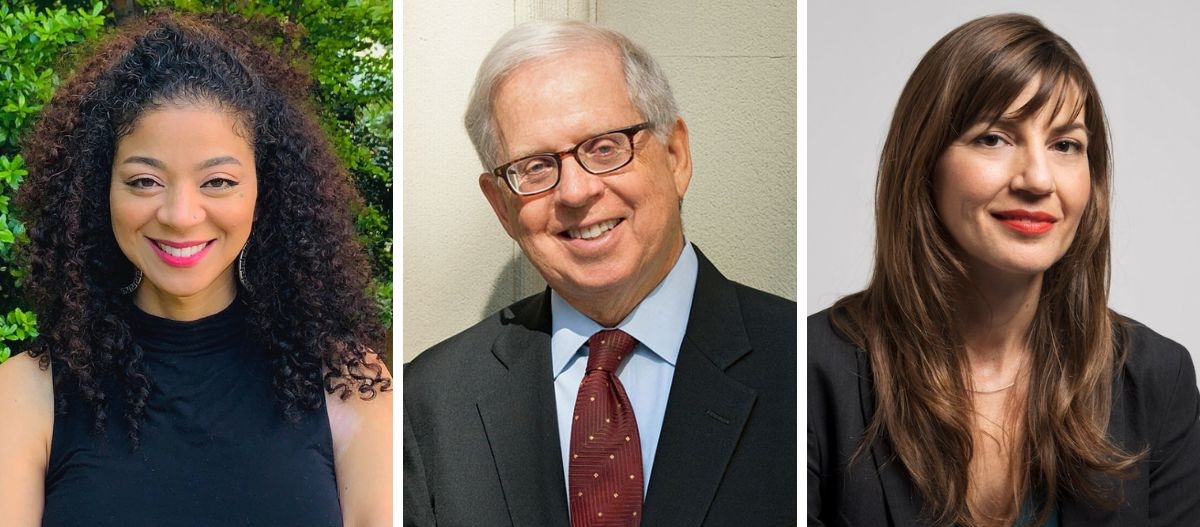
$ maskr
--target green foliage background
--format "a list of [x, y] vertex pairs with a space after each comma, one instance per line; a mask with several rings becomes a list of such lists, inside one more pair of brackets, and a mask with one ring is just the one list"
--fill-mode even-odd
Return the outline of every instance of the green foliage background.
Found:
[[128, 12], [167, 7], [182, 11], [224, 11], [248, 16], [262, 15], [291, 20], [305, 29], [297, 47], [309, 57], [319, 120], [366, 202], [355, 212], [360, 237], [370, 254], [378, 299], [385, 322], [390, 325], [392, 310], [392, 76], [392, 9], [390, 0], [328, 1], [297, 0], [239, 1], [161, 0], [94, 2], [63, 0], [28, 2], [0, 1], [0, 362], [8, 358], [12, 348], [37, 335], [36, 320], [20, 291], [23, 270], [13, 257], [13, 246], [23, 240], [24, 228], [10, 213], [9, 204], [26, 172], [20, 153], [20, 141], [67, 72], [75, 50], [82, 43], [98, 38]]

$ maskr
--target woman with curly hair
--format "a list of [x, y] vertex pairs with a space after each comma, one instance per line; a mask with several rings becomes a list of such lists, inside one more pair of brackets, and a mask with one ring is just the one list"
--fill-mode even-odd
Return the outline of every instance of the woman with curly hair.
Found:
[[808, 525], [1085, 526], [1200, 525], [1200, 424], [1200, 403], [1192, 361], [1185, 348], [1108, 308], [1111, 172], [1107, 123], [1095, 83], [1073, 46], [1030, 16], [998, 15], [971, 20], [947, 34], [924, 55], [901, 93], [881, 155], [877, 183], [875, 268], [869, 286], [808, 318]]
[[29, 233], [27, 289], [36, 305], [40, 334], [28, 350], [0, 367], [0, 525], [26, 525], [387, 525], [391, 519], [391, 392], [389, 373], [369, 346], [380, 344], [382, 334], [364, 254], [356, 239], [350, 206], [357, 196], [309, 108], [309, 78], [295, 69], [268, 43], [289, 36], [284, 27], [217, 15], [197, 17], [158, 13], [120, 29], [103, 41], [59, 88], [24, 145], [29, 172], [17, 201]]

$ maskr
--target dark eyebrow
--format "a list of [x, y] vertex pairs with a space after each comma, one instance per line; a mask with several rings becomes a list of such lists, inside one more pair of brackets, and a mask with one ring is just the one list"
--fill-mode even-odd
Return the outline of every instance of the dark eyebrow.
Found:
[[139, 156], [131, 156], [123, 160], [121, 164], [144, 164], [161, 170], [165, 170], [165, 166], [161, 161], [154, 158]]
[[[1085, 124], [1079, 121], [1075, 121], [1054, 127], [1049, 131], [1054, 135], [1061, 135], [1076, 130], [1080, 130], [1090, 138], [1092, 134]], [[1003, 117], [993, 122], [992, 125], [1010, 129], [1015, 128], [1022, 119], [1004, 118]]]
[[[221, 156], [209, 159], [199, 164], [196, 169], [201, 170], [221, 165], [230, 164], [242, 166], [242, 164], [237, 158], [230, 156]], [[130, 156], [121, 163], [126, 164], [144, 164], [162, 170], [166, 169], [165, 164], [161, 161], [154, 158], [142, 156]]]
[[237, 165], [241, 166], [242, 164], [239, 160], [231, 156], [222, 156], [203, 161], [198, 167], [198, 169], [205, 169], [220, 165], [229, 164]]
[[1093, 134], [1084, 123], [1078, 122], [1072, 122], [1056, 127], [1051, 130], [1055, 135], [1064, 134], [1076, 130], [1080, 130], [1089, 137]]

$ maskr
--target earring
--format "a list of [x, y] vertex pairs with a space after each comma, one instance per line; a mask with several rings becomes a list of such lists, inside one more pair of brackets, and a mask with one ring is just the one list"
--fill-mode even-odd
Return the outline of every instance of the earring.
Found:
[[120, 289], [120, 293], [123, 295], [127, 295], [133, 293], [141, 283], [143, 275], [140, 269], [135, 268], [134, 278], [132, 282], [128, 285]]
[[239, 254], [238, 261], [238, 275], [239, 281], [243, 287], [248, 292], [252, 292], [253, 290], [250, 286], [246, 277], [245, 264], [245, 254], [246, 250], [244, 246]]

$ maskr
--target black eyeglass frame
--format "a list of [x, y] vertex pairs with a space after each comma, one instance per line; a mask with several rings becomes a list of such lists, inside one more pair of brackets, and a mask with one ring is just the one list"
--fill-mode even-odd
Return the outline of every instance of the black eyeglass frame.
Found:
[[[636, 151], [634, 138], [638, 132], [651, 128], [653, 124], [647, 121], [630, 127], [603, 132], [582, 141], [565, 151], [534, 154], [517, 159], [493, 169], [492, 174], [503, 180], [514, 194], [525, 196], [535, 195], [551, 190], [557, 186], [561, 180], [562, 159], [569, 155], [575, 157], [580, 167], [589, 173], [599, 175], [614, 172], [628, 165], [634, 158]], [[630, 154], [629, 159], [619, 165], [606, 170], [594, 171], [587, 167], [578, 157], [577, 150], [583, 145], [601, 137], [617, 133], [623, 134], [627, 136], [630, 146]], [[554, 183], [542, 190], [534, 192], [522, 192], [517, 190], [514, 182], [509, 179], [507, 171], [511, 166], [536, 157], [548, 157], [554, 160], [556, 172], [556, 177]]]

